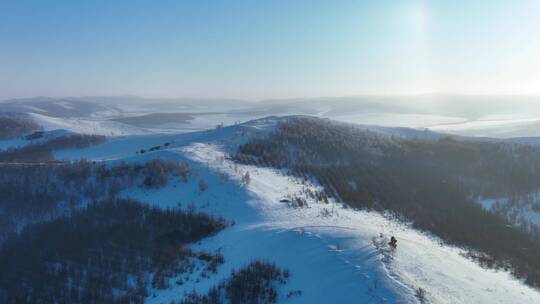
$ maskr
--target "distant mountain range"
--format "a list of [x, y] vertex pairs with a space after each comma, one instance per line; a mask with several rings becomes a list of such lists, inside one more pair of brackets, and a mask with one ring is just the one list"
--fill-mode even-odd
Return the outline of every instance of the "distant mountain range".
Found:
[[188, 126], [195, 128], [212, 126], [219, 123], [230, 124], [266, 116], [299, 114], [330, 118], [343, 121], [361, 124], [397, 127], [428, 128], [437, 131], [469, 136], [520, 137], [540, 136], [540, 97], [528, 96], [482, 96], [447, 94], [426, 94], [414, 96], [359, 96], [281, 99], [250, 101], [235, 99], [189, 98], [146, 98], [135, 96], [98, 96], [57, 98], [39, 97], [7, 100], [0, 102], [0, 112], [32, 113], [57, 118], [83, 118], [87, 119], [110, 120], [133, 126], [175, 128]]

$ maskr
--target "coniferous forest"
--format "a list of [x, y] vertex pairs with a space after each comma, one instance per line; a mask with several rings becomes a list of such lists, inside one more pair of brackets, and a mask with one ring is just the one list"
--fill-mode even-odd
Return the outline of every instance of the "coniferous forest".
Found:
[[[20, 234], [11, 236], [0, 248], [0, 302], [5, 303], [142, 303], [147, 296], [149, 286], [160, 289], [168, 287], [168, 279], [180, 273], [193, 271], [194, 261], [202, 255], [191, 251], [189, 244], [216, 233], [225, 227], [224, 220], [199, 213], [152, 208], [131, 200], [110, 200], [91, 204], [67, 217], [60, 217], [51, 221], [27, 226]], [[214, 262], [222, 263], [224, 259], [215, 253], [204, 253], [206, 266], [211, 268]]]
[[123, 163], [109, 164], [83, 160], [72, 162], [33, 164], [0, 164], [0, 237], [0, 243], [8, 234], [17, 232], [24, 225], [50, 219], [62, 215], [66, 215], [80, 207], [83, 203], [103, 200], [114, 199], [122, 190], [139, 187], [146, 188], [159, 188], [167, 185], [170, 178], [178, 178], [185, 183], [191, 174], [191, 170], [187, 163], [181, 161], [161, 159], [156, 159], [141, 163]]
[[364, 208], [382, 211], [389, 210], [405, 221], [411, 221], [414, 227], [431, 232], [449, 243], [468, 248], [470, 257], [487, 267], [510, 269], [516, 277], [523, 278], [529, 285], [540, 286], [540, 235], [537, 227], [527, 222], [520, 227], [513, 226], [502, 216], [483, 209], [476, 201], [480, 197], [524, 196], [537, 192], [540, 187], [540, 148], [511, 143], [483, 140], [470, 140], [448, 137], [437, 139], [408, 139], [371, 132], [358, 126], [321, 119], [304, 117], [292, 117], [281, 123], [271, 135], [255, 138], [240, 146], [234, 160], [244, 163], [288, 169], [294, 175], [308, 178], [312, 175], [325, 187], [327, 194], [355, 208]]
[[15, 138], [29, 133], [33, 131], [41, 130], [43, 128], [31, 120], [26, 118], [22, 116], [0, 116], [0, 140], [9, 139]]
[[[141, 163], [110, 163], [89, 161], [22, 163], [4, 162], [0, 164], [0, 267], [0, 303], [144, 303], [145, 299], [152, 296], [151, 289], [167, 289], [173, 284], [182, 284], [179, 275], [193, 276], [198, 271], [202, 279], [214, 275], [225, 260], [219, 252], [194, 252], [189, 245], [216, 233], [228, 226], [226, 220], [191, 210], [166, 210], [131, 200], [118, 198], [121, 191], [133, 188], [160, 188], [166, 186], [172, 178], [186, 183], [193, 173], [189, 165], [183, 161], [157, 158]], [[277, 284], [284, 284], [289, 274], [280, 270], [271, 263], [256, 261], [222, 281], [209, 291], [208, 295], [178, 295], [178, 300], [187, 303], [205, 303], [209, 300], [219, 303], [230, 301], [234, 303], [274, 303], [277, 299]], [[207, 184], [201, 178], [199, 188], [206, 190]], [[36, 146], [23, 150], [34, 151]]]
[[11, 148], [4, 150], [0, 150], [0, 162], [49, 162], [54, 161], [53, 150], [67, 149], [72, 148], [82, 148], [102, 143], [106, 141], [106, 137], [99, 135], [75, 134], [64, 136], [54, 137], [41, 142], [35, 143], [20, 147]]
[[[281, 270], [275, 264], [264, 261], [254, 261], [237, 271], [233, 271], [229, 277], [210, 289], [208, 293], [204, 295], [200, 295], [196, 293], [192, 293], [186, 296], [184, 300], [179, 301], [178, 304], [219, 304], [223, 303], [242, 304], [250, 304], [265, 303], [269, 304], [276, 303], [278, 299], [277, 285], [285, 285], [289, 277], [289, 270]], [[299, 291], [292, 291], [287, 295], [290, 297], [302, 293]]]

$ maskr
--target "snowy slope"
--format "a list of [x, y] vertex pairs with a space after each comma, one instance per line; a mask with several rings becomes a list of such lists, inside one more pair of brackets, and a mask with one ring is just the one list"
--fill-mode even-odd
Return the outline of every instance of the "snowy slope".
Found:
[[[278, 100], [267, 100], [256, 102], [238, 100], [181, 98], [177, 99], [155, 98], [144, 98], [133, 96], [96, 96], [57, 98], [43, 97], [29, 98], [0, 101], [0, 112], [13, 112], [28, 113], [59, 128], [75, 131], [97, 133], [105, 135], [126, 135], [133, 132], [140, 134], [151, 132], [188, 132], [211, 128], [220, 123], [227, 125], [240, 121], [272, 115], [289, 115], [294, 114], [309, 115], [358, 124], [429, 129], [438, 132], [464, 136], [504, 138], [540, 136], [540, 111], [537, 97], [495, 96], [470, 96], [439, 94], [427, 94], [416, 96], [360, 96]], [[148, 129], [141, 129], [107, 120], [162, 112], [194, 115], [193, 121], [156, 125]], [[68, 123], [63, 127], [58, 127], [64, 122]]]
[[536, 137], [540, 136], [540, 119], [537, 114], [531, 114], [529, 115], [519, 115], [513, 116], [509, 115], [505, 116], [499, 115], [490, 115], [474, 120], [461, 122], [439, 123], [428, 127], [435, 131], [449, 133], [466, 136], [502, 138], [523, 137]]
[[59, 130], [44, 131], [41, 137], [34, 139], [27, 139], [24, 135], [16, 138], [4, 140], [0, 140], [0, 150], [12, 148], [17, 148], [33, 144], [37, 144], [56, 137], [67, 136], [75, 133], [69, 131], [58, 129]]
[[[258, 224], [280, 230], [301, 230], [319, 235], [330, 245], [338, 246], [346, 257], [351, 266], [360, 271], [370, 269], [363, 263], [366, 257], [371, 264], [370, 256], [376, 255], [391, 277], [411, 289], [424, 288], [434, 303], [533, 303], [540, 300], [540, 294], [536, 291], [524, 286], [505, 272], [488, 271], [461, 256], [459, 249], [441, 245], [440, 240], [421, 233], [377, 213], [345, 209], [338, 204], [328, 206], [324, 204], [311, 204], [309, 209], [292, 209], [279, 202], [279, 198], [285, 193], [299, 193], [303, 185], [270, 169], [251, 168], [247, 166], [239, 166], [238, 171], [249, 170], [253, 181], [247, 188], [259, 197], [258, 206], [266, 220]], [[219, 159], [219, 153], [214, 146], [198, 145], [187, 149], [203, 162], [232, 174], [235, 165], [227, 164], [220, 165], [211, 159]], [[399, 241], [398, 250], [388, 255], [377, 250], [373, 245], [381, 233], [386, 236], [395, 235]], [[325, 218], [323, 209], [332, 209], [336, 213]], [[367, 279], [372, 272], [363, 272]]]
[[17, 137], [17, 138], [2, 140], [0, 140], [0, 150], [4, 150], [4, 149], [20, 147], [30, 143], [31, 142], [21, 137]]
[[[526, 286], [503, 271], [486, 270], [462, 256], [460, 249], [444, 245], [439, 239], [420, 232], [387, 216], [378, 213], [348, 209], [332, 200], [327, 204], [316, 202], [305, 194], [305, 189], [319, 189], [315, 182], [302, 182], [275, 170], [235, 164], [226, 159], [226, 153], [253, 134], [270, 131], [276, 123], [276, 119], [266, 119], [216, 130], [183, 134], [128, 136], [113, 139], [104, 144], [80, 150], [57, 151], [57, 158], [81, 158], [115, 161], [140, 161], [154, 157], [181, 158], [189, 161], [197, 175], [185, 184], [177, 181], [162, 189], [127, 191], [124, 195], [166, 208], [187, 208], [191, 205], [198, 209], [233, 220], [235, 224], [214, 237], [204, 240], [194, 247], [204, 249], [220, 249], [226, 261], [216, 276], [205, 278], [192, 274], [189, 281], [182, 285], [171, 284], [171, 289], [152, 291], [147, 303], [168, 303], [193, 290], [203, 292], [229, 273], [232, 268], [237, 268], [256, 258], [267, 259], [290, 270], [292, 276], [288, 284], [280, 290], [282, 303], [409, 303], [417, 301], [414, 294], [421, 287], [431, 303], [540, 303], [540, 292]], [[304, 197], [308, 202], [309, 208], [293, 208], [279, 201], [289, 195]], [[141, 155], [134, 152], [147, 147], [170, 142], [168, 147]], [[391, 234], [398, 238], [398, 249], [391, 252], [386, 244]], [[244, 187], [239, 183], [244, 172], [250, 172], [251, 182]], [[199, 191], [198, 182], [201, 177], [210, 185], [204, 193]], [[302, 290], [302, 295], [289, 298], [285, 296], [290, 290]]]
[[34, 113], [30, 113], [35, 122], [41, 126], [47, 131], [61, 129], [82, 134], [92, 134], [110, 136], [116, 136], [138, 134], [145, 134], [150, 133], [148, 131], [113, 121], [101, 120], [94, 120], [86, 118], [65, 118], [53, 117]]

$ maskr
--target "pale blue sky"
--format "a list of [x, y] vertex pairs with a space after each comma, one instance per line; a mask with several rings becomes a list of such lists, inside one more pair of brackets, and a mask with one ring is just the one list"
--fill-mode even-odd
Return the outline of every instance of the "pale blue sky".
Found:
[[318, 1], [314, 0], [266, 1], [207, 1], [203, 0], [183, 1], [50, 1], [0, 0], [0, 98], [37, 96], [124, 95], [128, 94], [155, 97], [224, 97], [249, 99], [376, 94], [412, 94], [430, 92], [445, 92], [483, 94], [540, 94], [540, 1], [475, 1], [465, 0], [443, 1]]

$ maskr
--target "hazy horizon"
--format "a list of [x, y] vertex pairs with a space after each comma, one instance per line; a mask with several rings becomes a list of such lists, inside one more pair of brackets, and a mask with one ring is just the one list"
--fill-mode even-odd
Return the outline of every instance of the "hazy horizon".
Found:
[[506, 1], [445, 2], [429, 1], [342, 1], [338, 2], [310, 1], [267, 2], [249, 1], [226, 2], [166, 1], [151, 5], [141, 1], [127, 3], [103, 1], [79, 2], [57, 0], [53, 1], [3, 1], [0, 5], [0, 66], [0, 99], [40, 96], [115, 96], [129, 95], [162, 97], [219, 98], [252, 100], [371, 95], [397, 96], [439, 92], [480, 95], [540, 95], [540, 39], [537, 34], [540, 29], [540, 1], [522, 1], [510, 4]]
[[536, 94], [475, 94], [447, 92], [428, 92], [426, 93], [396, 94], [364, 94], [342, 95], [301, 96], [289, 96], [270, 98], [239, 98], [223, 96], [173, 96], [157, 96], [137, 94], [128, 94], [108, 95], [104, 94], [88, 95], [25, 95], [0, 98], [0, 102], [37, 99], [79, 99], [83, 100], [86, 98], [127, 98], [153, 100], [157, 99], [166, 100], [231, 100], [245, 102], [262, 102], [271, 101], [294, 100], [310, 100], [333, 99], [373, 98], [393, 98], [438, 97], [460, 97], [483, 98], [497, 97], [504, 98], [516, 98], [520, 99], [529, 98], [540, 98], [540, 93]]

